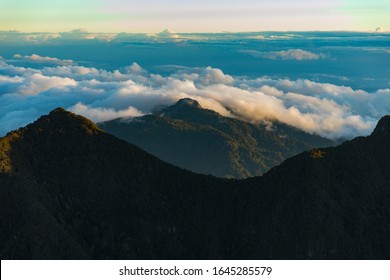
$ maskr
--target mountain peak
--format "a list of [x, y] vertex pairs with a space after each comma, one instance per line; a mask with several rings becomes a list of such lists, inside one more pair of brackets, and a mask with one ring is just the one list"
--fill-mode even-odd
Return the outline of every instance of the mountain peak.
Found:
[[42, 116], [41, 118], [51, 118], [49, 119], [55, 118], [53, 119], [62, 118], [72, 118], [76, 116], [72, 113], [68, 111], [61, 107], [59, 107], [49, 112], [49, 114], [47, 115]]
[[[201, 115], [203, 115], [209, 111], [201, 107], [201, 106], [198, 101], [194, 100], [190, 98], [183, 98], [179, 100], [174, 104], [163, 109], [159, 112], [160, 115], [169, 116], [167, 117], [182, 119], [182, 118], [186, 119], [191, 116], [191, 117]], [[214, 111], [213, 114], [217, 114]]]
[[183, 98], [179, 100], [178, 100], [174, 106], [186, 106], [195, 108], [202, 109], [202, 108], [198, 101], [190, 98]]
[[37, 131], [52, 131], [50, 132], [59, 131], [63, 134], [65, 131], [69, 131], [77, 132], [75, 131], [83, 132], [89, 134], [96, 134], [101, 131], [93, 122], [86, 118], [75, 114], [64, 109], [65, 108], [58, 107], [50, 112], [49, 114], [41, 117], [36, 121], [28, 126], [26, 127]]
[[56, 114], [67, 113], [67, 112], [64, 108], [60, 107], [55, 108], [57, 109], [52, 110], [49, 114]]
[[381, 118], [378, 123], [372, 134], [372, 136], [377, 136], [375, 137], [382, 136], [390, 136], [390, 115], [388, 115]]

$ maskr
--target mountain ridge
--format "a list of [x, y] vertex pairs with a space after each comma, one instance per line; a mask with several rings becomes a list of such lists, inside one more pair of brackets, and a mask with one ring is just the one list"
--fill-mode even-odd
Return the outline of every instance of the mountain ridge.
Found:
[[100, 128], [143, 149], [169, 163], [198, 173], [209, 174], [220, 177], [227, 177], [244, 178], [263, 174], [272, 167], [277, 165], [287, 158], [308, 149], [334, 145], [332, 141], [317, 136], [311, 135], [292, 127], [279, 123], [274, 122], [272, 129], [269, 125], [261, 124], [255, 125], [235, 119], [222, 116], [214, 111], [202, 108], [196, 100], [185, 98], [150, 115], [128, 119], [119, 119], [97, 124]]
[[390, 200], [390, 138], [387, 131], [389, 117], [383, 118], [370, 136], [356, 138], [337, 147], [314, 149], [288, 159], [262, 176], [241, 180], [230, 180], [195, 174], [167, 164], [132, 145], [100, 130], [91, 121], [59, 109], [25, 128], [15, 131], [0, 139], [0, 166], [11, 165], [11, 170], [0, 169], [0, 255], [2, 259], [258, 259], [388, 259], [390, 255], [388, 240], [390, 211], [388, 207]]

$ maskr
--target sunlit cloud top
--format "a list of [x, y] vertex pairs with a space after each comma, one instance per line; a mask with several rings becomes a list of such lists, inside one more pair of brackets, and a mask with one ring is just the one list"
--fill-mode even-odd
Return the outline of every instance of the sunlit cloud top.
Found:
[[390, 10], [390, 2], [386, 0], [373, 0], [368, 2], [360, 0], [336, 0], [320, 1], [306, 0], [300, 1], [276, 0], [272, 1], [258, 0], [220, 0], [208, 1], [204, 0], [190, 1], [169, 0], [165, 1], [151, 0], [138, 1], [130, 0], [77, 0], [58, 1], [46, 0], [14, 0], [0, 2], [0, 30], [41, 31], [55, 32], [73, 30], [81, 27], [93, 32], [155, 32], [168, 28], [172, 29], [178, 32], [211, 32], [234, 31], [293, 30], [325, 30], [390, 31], [390, 23], [388, 17]]

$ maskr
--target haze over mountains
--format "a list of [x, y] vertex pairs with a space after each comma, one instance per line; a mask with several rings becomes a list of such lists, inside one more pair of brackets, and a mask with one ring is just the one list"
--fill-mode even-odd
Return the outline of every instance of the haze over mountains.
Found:
[[118, 137], [138, 146], [161, 159], [174, 165], [187, 169], [196, 173], [209, 174], [219, 177], [227, 177], [242, 178], [260, 175], [290, 157], [306, 150], [335, 145], [333, 141], [306, 133], [290, 126], [272, 120], [262, 124], [252, 124], [231, 118], [225, 117], [211, 110], [203, 109], [197, 101], [187, 98], [180, 100], [173, 105], [162, 109], [153, 114], [140, 117], [118, 119], [98, 124], [100, 128]]
[[360, 137], [333, 148], [317, 149], [297, 155], [260, 177], [243, 180], [230, 180], [195, 174], [167, 164], [136, 147], [104, 132], [89, 120], [59, 108], [26, 127], [10, 133], [0, 140], [0, 255], [2, 259], [84, 259], [263, 259], [390, 259], [390, 246], [388, 242], [390, 210], [390, 116], [382, 118], [370, 137]]

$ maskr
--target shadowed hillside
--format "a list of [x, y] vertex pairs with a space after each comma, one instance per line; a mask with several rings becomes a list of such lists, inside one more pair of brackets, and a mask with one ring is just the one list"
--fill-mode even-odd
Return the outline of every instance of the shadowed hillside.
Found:
[[388, 243], [390, 211], [388, 207], [390, 200], [390, 117], [383, 118], [371, 136], [354, 139], [338, 147], [309, 151], [289, 159], [263, 176], [239, 181], [194, 174], [169, 165], [133, 146], [102, 131], [86, 119], [58, 108], [27, 127], [10, 133], [0, 140], [0, 257], [4, 259], [233, 259], [389, 259], [390, 247]]
[[179, 100], [176, 104], [163, 109], [155, 114], [128, 119], [119, 119], [98, 124], [100, 128], [118, 137], [138, 146], [161, 159], [175, 165], [197, 173], [210, 174], [220, 177], [227, 177], [244, 178], [262, 174], [292, 156], [315, 147], [333, 146], [333, 142], [324, 138], [306, 133], [290, 126], [276, 122], [270, 127], [264, 124], [255, 125], [232, 118], [224, 117], [213, 111], [202, 108], [197, 101], [188, 98]]

